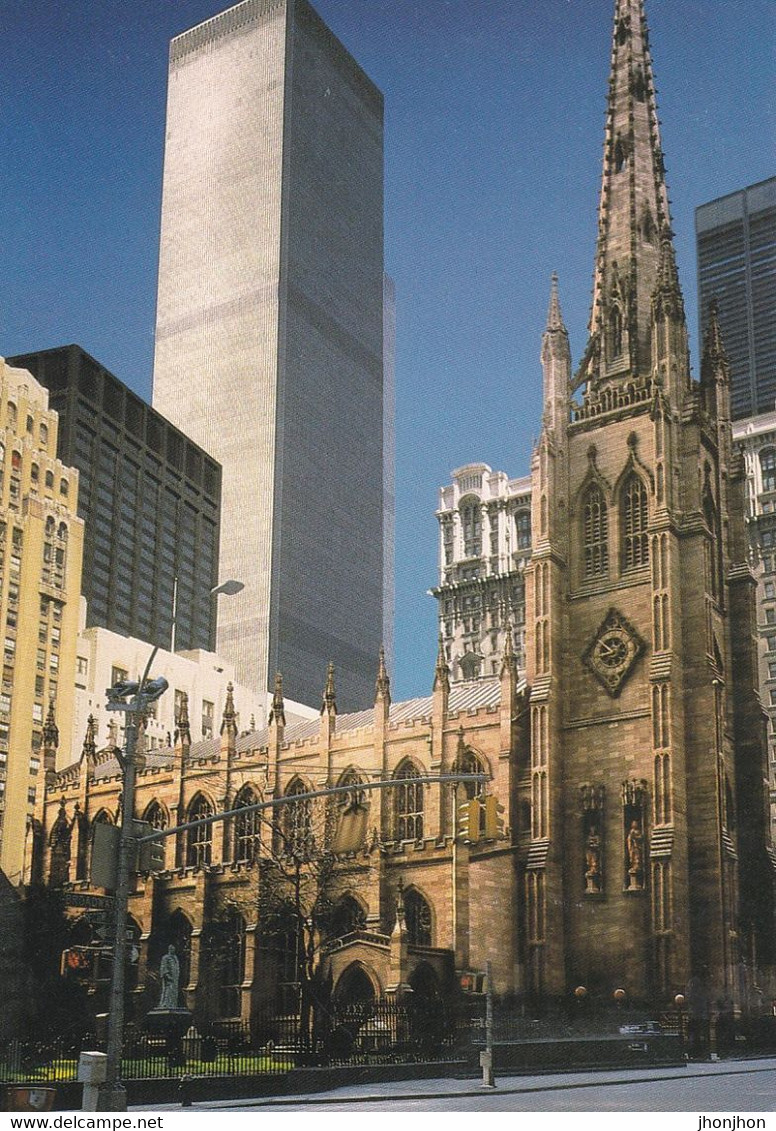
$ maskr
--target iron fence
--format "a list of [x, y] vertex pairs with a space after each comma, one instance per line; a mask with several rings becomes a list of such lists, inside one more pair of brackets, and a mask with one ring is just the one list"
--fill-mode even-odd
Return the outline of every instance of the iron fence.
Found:
[[[314, 1011], [306, 1022], [296, 1016], [256, 1016], [249, 1022], [223, 1021], [197, 1027], [193, 1024], [182, 1038], [147, 1032], [130, 1024], [125, 1032], [121, 1073], [123, 1079], [178, 1078], [185, 1076], [253, 1076], [284, 1073], [299, 1065], [343, 1066], [376, 1063], [407, 1063], [445, 1059], [471, 1045], [472, 1022], [468, 1012], [425, 1005], [377, 1000], [343, 1006], [331, 1005]], [[80, 1040], [62, 1039], [52, 1042], [13, 1040], [0, 1044], [0, 1082], [74, 1082], [81, 1050], [102, 1050], [102, 1043], [92, 1034]]]

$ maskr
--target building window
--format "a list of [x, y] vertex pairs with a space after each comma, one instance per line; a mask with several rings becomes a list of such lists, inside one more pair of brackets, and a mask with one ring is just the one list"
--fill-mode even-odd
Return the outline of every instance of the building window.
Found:
[[[400, 841], [410, 840], [415, 841], [423, 839], [423, 822], [424, 808], [423, 783], [411, 780], [396, 787], [395, 815], [396, 819], [396, 838]], [[413, 779], [421, 777], [413, 762], [405, 761], [398, 768], [395, 776], [399, 779]]]
[[118, 666], [112, 666], [111, 671], [111, 687], [113, 687], [120, 683], [125, 682], [128, 678], [128, 671]]
[[[198, 868], [211, 862], [212, 850], [212, 824], [208, 823], [188, 830], [187, 841], [186, 864], [190, 867]], [[198, 794], [193, 800], [189, 807], [186, 819], [189, 823], [212, 815], [213, 811], [212, 806], [202, 794]]]
[[776, 635], [769, 635], [765, 637], [766, 641], [766, 647], [768, 651], [772, 652], [776, 652]]
[[54, 484], [54, 476], [52, 471], [46, 471], [45, 476], [45, 484], [46, 488], [53, 488]]
[[528, 549], [531, 545], [531, 520], [530, 511], [526, 509], [517, 512], [515, 516], [515, 521], [517, 545], [517, 549]]
[[464, 545], [463, 550], [465, 558], [477, 557], [481, 555], [482, 547], [481, 508], [478, 501], [472, 501], [461, 507], [461, 519]]
[[423, 896], [414, 888], [410, 888], [403, 893], [403, 898], [407, 938], [410, 945], [431, 947], [432, 943], [432, 918], [430, 906]]
[[759, 455], [762, 478], [762, 491], [767, 493], [776, 492], [776, 448], [770, 448], [761, 451]]
[[[234, 819], [234, 858], [235, 862], [251, 863], [258, 857], [260, 844], [259, 837], [261, 818], [259, 812], [255, 811], [240, 813]], [[251, 787], [244, 787], [238, 795], [235, 801], [234, 808], [246, 808], [257, 803], [259, 799]]]
[[62, 478], [60, 482], [60, 494], [65, 497], [68, 495], [69, 485], [67, 479]]
[[584, 577], [589, 578], [608, 575], [608, 521], [607, 506], [599, 487], [593, 484], [586, 493], [583, 511], [584, 519], [583, 539], [584, 543]]
[[[160, 831], [168, 827], [168, 818], [166, 810], [159, 801], [153, 800], [148, 806], [143, 815], [143, 820], [150, 825], [152, 829]], [[161, 850], [162, 857], [164, 856], [165, 842], [165, 838], [160, 838], [156, 843]]]
[[301, 778], [296, 778], [290, 784], [286, 794], [288, 798], [300, 797], [299, 800], [291, 801], [281, 806], [279, 845], [281, 854], [304, 858], [308, 857], [314, 849], [314, 841], [312, 829], [312, 803], [309, 798], [300, 796], [308, 793], [309, 789]]
[[214, 703], [203, 699], [202, 704], [202, 718], [201, 723], [202, 733], [202, 737], [208, 739], [213, 737], [214, 707]]
[[771, 624], [776, 623], [776, 609], [772, 607], [765, 609], [765, 615], [766, 623]]
[[648, 505], [646, 488], [640, 477], [634, 473], [629, 476], [623, 487], [622, 496], [622, 565], [623, 571], [637, 569], [648, 564], [648, 538], [647, 534], [648, 516]]
[[41, 423], [39, 431], [40, 441], [40, 445], [42, 448], [46, 448], [48, 444], [48, 425]]
[[78, 656], [76, 659], [76, 674], [80, 677], [85, 678], [88, 674], [88, 659], [84, 657]]

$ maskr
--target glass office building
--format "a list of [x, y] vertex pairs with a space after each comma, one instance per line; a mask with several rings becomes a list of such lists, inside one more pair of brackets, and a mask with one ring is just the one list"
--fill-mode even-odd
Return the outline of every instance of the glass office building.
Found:
[[153, 395], [153, 405], [218, 459], [223, 468], [220, 574], [244, 581], [245, 590], [219, 608], [218, 653], [233, 663], [240, 683], [266, 691], [282, 671], [286, 693], [299, 702], [319, 704], [328, 662], [334, 662], [339, 709], [357, 709], [372, 704], [379, 649], [385, 637], [384, 607], [393, 528], [384, 522], [384, 503], [392, 505], [391, 432], [387, 430], [383, 334], [383, 97], [376, 87], [305, 0], [246, 0], [172, 40], [170, 54]]
[[96, 625], [168, 647], [171, 642], [174, 578], [178, 579], [175, 649], [215, 649], [215, 607], [209, 591], [217, 583], [221, 466], [77, 345], [9, 358], [9, 363], [29, 370], [50, 393], [50, 405], [59, 415], [58, 458], [79, 470], [78, 513], [85, 523], [82, 591], [88, 602], [87, 626]]
[[703, 205], [696, 210], [696, 227], [702, 340], [705, 335], [711, 301], [717, 299], [723, 343], [731, 361], [731, 405], [733, 418], [737, 419], [773, 411], [776, 401], [776, 322], [772, 316], [776, 305], [776, 181], [774, 177]]

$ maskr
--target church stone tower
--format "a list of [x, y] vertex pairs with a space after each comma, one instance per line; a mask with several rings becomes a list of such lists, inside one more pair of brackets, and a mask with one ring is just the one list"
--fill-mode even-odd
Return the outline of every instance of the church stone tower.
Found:
[[668, 1001], [694, 977], [706, 981], [715, 995], [740, 1001], [770, 959], [773, 884], [765, 810], [762, 714], [755, 691], [752, 580], [745, 558], [741, 466], [731, 449], [728, 368], [714, 320], [708, 333], [700, 384], [691, 378], [683, 303], [676, 268], [643, 0], [616, 0], [589, 344], [575, 376], [554, 278], [542, 356], [545, 404], [542, 431], [532, 462], [533, 553], [526, 570], [526, 657], [531, 719], [531, 839], [525, 870], [525, 944], [528, 988], [539, 995], [560, 996], [581, 985], [602, 996], [622, 987], [633, 1000]]

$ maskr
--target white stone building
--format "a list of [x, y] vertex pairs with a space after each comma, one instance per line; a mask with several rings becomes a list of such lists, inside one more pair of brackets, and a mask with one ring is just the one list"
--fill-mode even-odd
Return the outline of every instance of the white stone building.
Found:
[[772, 825], [776, 830], [776, 411], [733, 422], [733, 438], [743, 455], [746, 467], [747, 499], [747, 518], [751, 550], [751, 562], [757, 582], [757, 635], [761, 701], [768, 715], [768, 737], [771, 814]]
[[523, 573], [531, 554], [531, 476], [513, 479], [481, 462], [454, 470], [452, 484], [441, 488], [437, 517], [440, 527], [438, 586], [431, 591], [439, 603], [439, 625], [445, 653], [454, 681], [498, 674], [504, 647], [504, 627], [511, 622], [519, 668], [524, 666], [525, 595]]
[[[152, 666], [151, 676], [165, 675], [170, 688], [152, 707], [153, 715], [147, 719], [145, 734], [146, 749], [170, 746], [175, 737], [176, 722], [184, 693], [187, 697], [189, 723], [193, 741], [218, 736], [228, 685], [232, 684], [238, 732], [259, 729], [266, 725], [271, 696], [267, 693], [260, 694], [236, 683], [234, 666], [213, 653], [197, 650], [174, 653], [159, 650]], [[152, 649], [148, 643], [98, 627], [82, 628], [78, 637], [75, 684], [76, 690], [72, 745], [68, 748], [77, 753], [81, 749], [90, 715], [95, 718], [97, 746], [107, 745], [111, 726], [115, 724], [121, 737], [124, 723], [123, 715], [106, 711], [105, 690], [121, 678], [138, 679], [144, 670]], [[298, 721], [317, 717], [318, 711], [286, 700], [286, 715]]]

